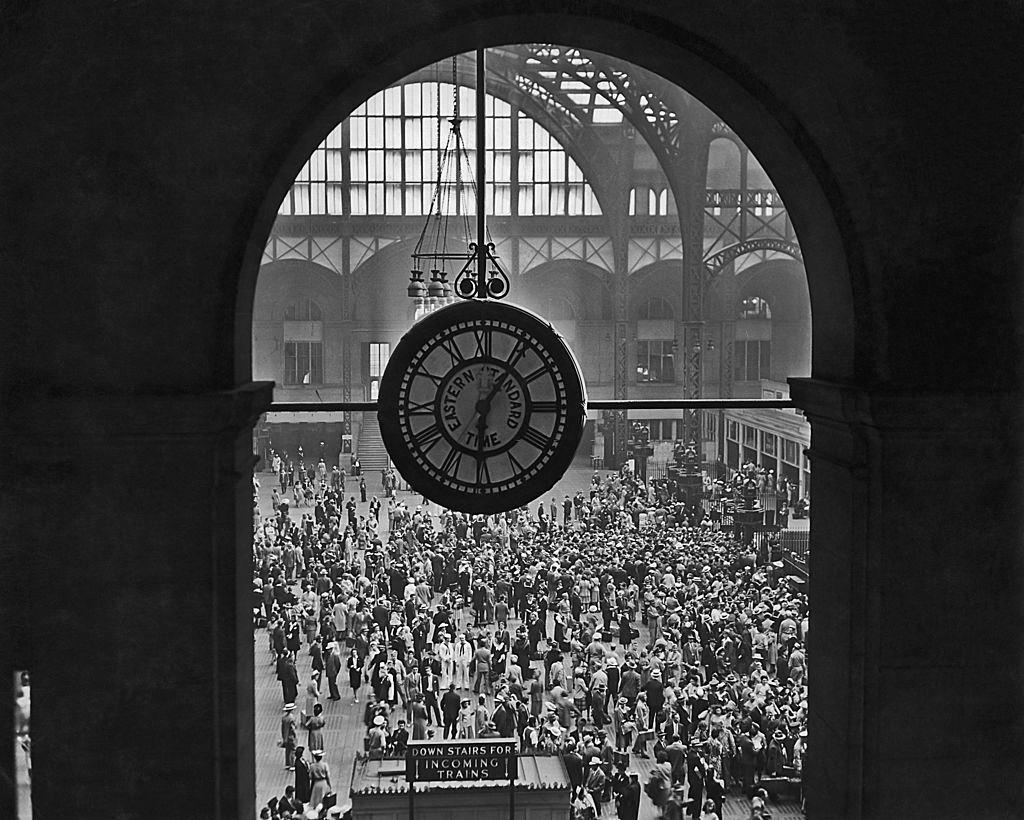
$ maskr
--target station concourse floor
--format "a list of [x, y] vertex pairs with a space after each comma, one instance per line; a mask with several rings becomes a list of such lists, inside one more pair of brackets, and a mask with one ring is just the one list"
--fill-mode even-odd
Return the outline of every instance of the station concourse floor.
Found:
[[[255, 729], [257, 809], [265, 805], [270, 798], [283, 796], [286, 785], [294, 783], [294, 773], [285, 769], [283, 750], [277, 746], [283, 705], [281, 687], [275, 676], [275, 665], [266, 631], [261, 628], [254, 633], [255, 700]], [[363, 685], [359, 704], [352, 704], [352, 695], [344, 671], [337, 677], [343, 700], [329, 701], [325, 683], [322, 698], [327, 722], [323, 732], [331, 780], [340, 805], [346, 805], [349, 785], [356, 751], [361, 751], [364, 732], [362, 716], [369, 685]], [[578, 489], [587, 492], [593, 472], [588, 466], [574, 466], [544, 498], [546, 508], [552, 496], [560, 503], [566, 494], [573, 495]], [[304, 691], [311, 671], [311, 660], [305, 645], [298, 655], [299, 697], [295, 710], [297, 721], [305, 701]], [[729, 796], [726, 801], [723, 820], [746, 820], [750, 815], [749, 801], [743, 796]], [[260, 484], [260, 509], [264, 516], [272, 514], [271, 494], [277, 478], [270, 472], [256, 473]], [[771, 805], [775, 820], [801, 820], [804, 816], [795, 802], [781, 802]], [[380, 470], [366, 473], [368, 499], [376, 495], [383, 500]], [[641, 783], [645, 783], [655, 761], [631, 755], [631, 766], [640, 772]], [[652, 820], [660, 815], [644, 793], [639, 820]], [[413, 509], [424, 501], [419, 494], [400, 490], [397, 497]], [[346, 496], [353, 495], [359, 500], [358, 482], [350, 476], [346, 484]], [[311, 508], [304, 507], [290, 511], [296, 521]], [[387, 531], [386, 507], [381, 514], [381, 532]], [[305, 747], [306, 732], [299, 727], [298, 744]], [[603, 817], [615, 817], [614, 806], [607, 804]], [[368, 503], [359, 503], [358, 514], [368, 515]], [[519, 621], [512, 619], [508, 627], [514, 632]], [[534, 514], [539, 500], [529, 505]], [[431, 505], [432, 513], [438, 513], [437, 505]]]

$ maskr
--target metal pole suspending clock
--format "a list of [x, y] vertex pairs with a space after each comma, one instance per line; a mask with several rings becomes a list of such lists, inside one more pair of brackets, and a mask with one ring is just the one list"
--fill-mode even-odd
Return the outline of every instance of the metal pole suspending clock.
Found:
[[[486, 231], [486, 95], [484, 50], [476, 51], [476, 154], [475, 191], [476, 237], [461, 254], [447, 249], [447, 230], [433, 232], [442, 242], [426, 249], [427, 225], [416, 248], [408, 295], [418, 299], [446, 300], [451, 292], [443, 266], [449, 261], [465, 261], [454, 281], [454, 293], [464, 300], [429, 312], [405, 334], [390, 357], [381, 381], [376, 407], [382, 436], [392, 461], [412, 488], [445, 507], [471, 513], [494, 513], [519, 507], [547, 492], [569, 468], [583, 437], [587, 403], [584, 379], [571, 349], [550, 323], [523, 307], [497, 301], [510, 293], [510, 281], [500, 265]], [[463, 179], [460, 165], [466, 154], [461, 138], [457, 83], [451, 136], [441, 160], [454, 158], [456, 183], [455, 213], [460, 217]], [[446, 219], [443, 167], [441, 161], [429, 218]], [[423, 283], [423, 262], [431, 262], [431, 282]]]

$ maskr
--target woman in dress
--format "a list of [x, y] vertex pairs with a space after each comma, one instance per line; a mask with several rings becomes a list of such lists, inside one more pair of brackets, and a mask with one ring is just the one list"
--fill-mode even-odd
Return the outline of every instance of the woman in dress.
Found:
[[318, 750], [322, 751], [324, 747], [323, 728], [326, 722], [323, 716], [323, 705], [317, 702], [314, 707], [312, 715], [303, 714], [303, 724], [308, 733], [307, 740], [307, 748], [314, 753]]
[[306, 687], [306, 701], [304, 714], [310, 715], [314, 713], [315, 706], [321, 704], [320, 693], [320, 687], [321, 675], [318, 671], [314, 671], [311, 675]]
[[309, 768], [309, 774], [311, 786], [309, 805], [314, 808], [323, 804], [325, 798], [332, 790], [329, 768], [323, 758], [324, 753], [323, 748], [312, 752], [315, 761]]
[[358, 695], [363, 681], [363, 676], [364, 664], [358, 652], [357, 647], [353, 646], [347, 661], [347, 666], [349, 677], [349, 681], [353, 694], [353, 703], [359, 703]]

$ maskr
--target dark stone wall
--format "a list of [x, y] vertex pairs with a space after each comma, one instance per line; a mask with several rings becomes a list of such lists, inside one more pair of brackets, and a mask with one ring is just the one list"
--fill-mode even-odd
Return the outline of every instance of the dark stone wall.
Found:
[[517, 0], [230, 2], [20, 1], [0, 11], [0, 350], [0, 458], [13, 479], [0, 498], [3, 558], [0, 623], [18, 627], [0, 645], [1, 667], [34, 669], [38, 817], [250, 817], [253, 809], [250, 640], [240, 599], [248, 569], [248, 429], [270, 392], [251, 388], [251, 315], [259, 258], [278, 203], [308, 154], [337, 120], [374, 91], [422, 65], [481, 43], [565, 41], [607, 52], [654, 70], [695, 94], [731, 124], [762, 163], [785, 199], [804, 251], [813, 311], [813, 380], [793, 385], [812, 421], [815, 481], [812, 664], [814, 750], [809, 776], [814, 817], [1013, 816], [1018, 809], [1022, 729], [1020, 511], [1021, 212], [1022, 16], [1018, 4], [842, 3], [835, 0], [695, 3]]

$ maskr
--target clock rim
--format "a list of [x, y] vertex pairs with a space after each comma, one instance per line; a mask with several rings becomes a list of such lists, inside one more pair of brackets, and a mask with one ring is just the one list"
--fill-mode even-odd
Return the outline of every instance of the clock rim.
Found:
[[[443, 307], [423, 318], [405, 333], [390, 356], [378, 388], [377, 413], [383, 442], [393, 464], [412, 489], [444, 507], [469, 514], [494, 514], [518, 508], [540, 497], [558, 483], [571, 465], [583, 436], [586, 420], [586, 388], [578, 362], [570, 347], [550, 322], [527, 308], [513, 303], [486, 301], [467, 301]], [[482, 320], [492, 322], [508, 322], [524, 329], [540, 344], [546, 347], [563, 376], [566, 396], [564, 411], [565, 425], [564, 433], [547, 462], [536, 475], [511, 489], [487, 494], [473, 494], [446, 485], [428, 475], [411, 455], [401, 434], [398, 403], [400, 385], [414, 356], [433, 335], [454, 324]]]

